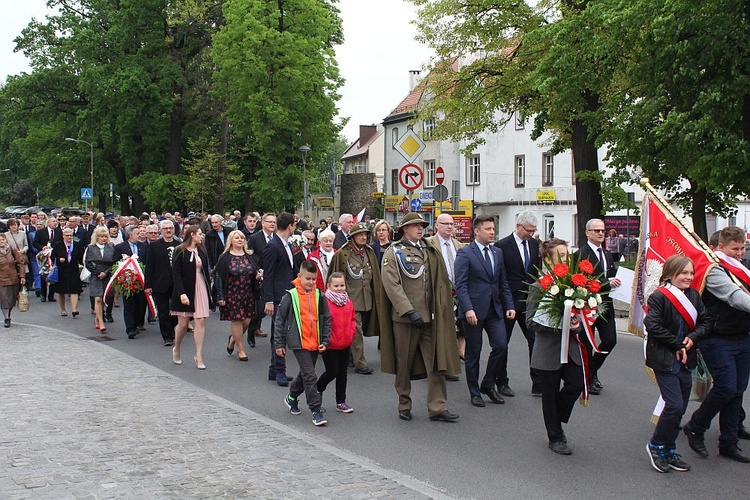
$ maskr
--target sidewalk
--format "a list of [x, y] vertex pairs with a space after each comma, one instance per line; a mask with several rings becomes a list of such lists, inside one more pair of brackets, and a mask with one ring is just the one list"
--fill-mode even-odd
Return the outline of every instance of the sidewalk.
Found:
[[105, 345], [64, 332], [16, 323], [0, 332], [0, 492], [4, 498], [305, 498], [316, 497], [377, 498], [397, 496], [407, 498], [446, 498], [443, 494], [420, 482], [322, 442], [315, 437], [315, 427], [309, 434], [299, 432], [209, 393]]

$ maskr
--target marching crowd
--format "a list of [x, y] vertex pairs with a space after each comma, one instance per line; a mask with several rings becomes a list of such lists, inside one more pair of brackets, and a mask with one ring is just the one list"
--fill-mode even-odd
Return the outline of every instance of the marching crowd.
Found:
[[[365, 355], [364, 337], [378, 337], [381, 371], [395, 375], [398, 418], [412, 421], [411, 380], [427, 379], [427, 411], [431, 421], [457, 422], [460, 417], [447, 408], [446, 381], [458, 380], [462, 361], [471, 404], [479, 408], [514, 396], [507, 372], [508, 345], [516, 323], [528, 346], [531, 393], [539, 397], [550, 450], [566, 456], [572, 453], [563, 429], [580, 397], [602, 394], [604, 387], [598, 375], [617, 342], [613, 305], [606, 293], [622, 284], [616, 276], [617, 253], [601, 219], [591, 219], [586, 225], [587, 240], [569, 260], [567, 242], [557, 239], [541, 242], [534, 238], [539, 220], [532, 211], [517, 214], [514, 232], [495, 241], [495, 222], [492, 216], [477, 216], [473, 222], [473, 242], [464, 245], [454, 237], [454, 222], [449, 214], [438, 215], [433, 233], [418, 213], [407, 213], [395, 230], [385, 220], [356, 222], [351, 214], [319, 220], [319, 225], [289, 213], [234, 213], [221, 215], [165, 213], [107, 219], [101, 214], [90, 213], [60, 219], [40, 213], [9, 219], [0, 235], [0, 300], [7, 329], [20, 287], [25, 286], [43, 302], [56, 300], [61, 316], [79, 317], [79, 296], [87, 285], [94, 328], [103, 334], [114, 320], [113, 308], [122, 306], [125, 335], [134, 340], [148, 323], [156, 323], [175, 364], [183, 364], [182, 340], [191, 331], [195, 343], [194, 365], [205, 371], [203, 352], [207, 318], [217, 309], [221, 321], [228, 321], [227, 353], [247, 362], [245, 343], [253, 349], [256, 337], [270, 336], [268, 379], [289, 390], [284, 400], [291, 414], [299, 414], [302, 394], [316, 426], [327, 423], [321, 408], [323, 391], [335, 380], [336, 410], [352, 413], [346, 394], [348, 369], [365, 376], [374, 373]], [[740, 263], [745, 250], [745, 232], [728, 226], [710, 242], [722, 262], [710, 272], [703, 296], [690, 288], [695, 266], [687, 257], [673, 256], [665, 263], [659, 287], [648, 300], [646, 363], [653, 371], [665, 405], [646, 450], [654, 468], [661, 472], [690, 470], [674, 449], [681, 429], [698, 457], [709, 456], [702, 436], [719, 414], [719, 454], [741, 462], [750, 462], [736, 443], [750, 437], [743, 424], [742, 398], [750, 370], [750, 339], [747, 326], [750, 315], [750, 273]], [[591, 325], [600, 340], [581, 334], [586, 327], [574, 317], [565, 328], [546, 313], [545, 285], [538, 279], [561, 263], [589, 261], [604, 303]], [[686, 410], [698, 348], [713, 377], [714, 386], [684, 427], [680, 422]], [[132, 260], [137, 283], [131, 290], [112, 285]], [[286, 357], [292, 352], [300, 369], [294, 378], [287, 373]], [[486, 332], [490, 353], [481, 378], [480, 356]], [[264, 316], [272, 316], [270, 333], [261, 330]], [[315, 369], [319, 355], [325, 368], [319, 377]]]

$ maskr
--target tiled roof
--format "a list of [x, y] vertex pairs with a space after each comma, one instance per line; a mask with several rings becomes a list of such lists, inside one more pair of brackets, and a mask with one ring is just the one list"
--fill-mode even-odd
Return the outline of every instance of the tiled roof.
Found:
[[425, 88], [425, 82], [424, 80], [418, 84], [396, 108], [395, 107], [386, 118], [395, 116], [414, 111], [416, 110]]
[[366, 139], [364, 143], [361, 143], [361, 136], [345, 151], [341, 158], [343, 160], [360, 156], [367, 154], [370, 146], [384, 131], [384, 128], [382, 124], [378, 124], [376, 127], [375, 133], [373, 133]]

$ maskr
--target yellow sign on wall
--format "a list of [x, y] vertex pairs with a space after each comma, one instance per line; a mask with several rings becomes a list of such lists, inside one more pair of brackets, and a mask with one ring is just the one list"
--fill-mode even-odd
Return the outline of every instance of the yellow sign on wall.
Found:
[[556, 193], [554, 189], [548, 189], [546, 190], [537, 190], [536, 194], [536, 198], [537, 202], [554, 202], [556, 199]]
[[399, 205], [404, 195], [390, 195], [386, 196], [385, 195], [384, 206], [385, 211], [390, 211], [394, 212], [398, 210]]
[[334, 208], [334, 202], [333, 198], [327, 197], [322, 197], [317, 199], [317, 204], [319, 208]]
[[450, 201], [442, 202], [434, 202], [434, 209], [436, 217], [442, 213], [448, 213], [455, 216], [462, 216], [473, 217], [472, 208], [472, 200], [459, 200], [458, 209], [457, 211], [452, 210], [452, 206]]

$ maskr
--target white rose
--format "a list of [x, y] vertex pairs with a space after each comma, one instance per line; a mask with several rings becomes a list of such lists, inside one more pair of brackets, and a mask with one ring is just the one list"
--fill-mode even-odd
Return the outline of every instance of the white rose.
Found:
[[597, 293], [595, 296], [598, 305], [602, 303], [602, 299], [600, 294]]
[[576, 290], [580, 296], [585, 297], [587, 297], [589, 293], [587, 289], [583, 287], [577, 287]]
[[558, 285], [552, 285], [548, 291], [549, 294], [553, 296], [557, 295], [560, 291], [560, 289]]
[[565, 288], [564, 295], [567, 297], [572, 297], [574, 293], [574, 290], [571, 288], [567, 288], [566, 290]]
[[585, 305], [585, 303], [583, 299], [575, 299], [574, 304], [575, 308], [579, 309], [583, 309]]
[[595, 297], [590, 297], [588, 300], [588, 304], [590, 308], [594, 308], [598, 305], [597, 301]]

